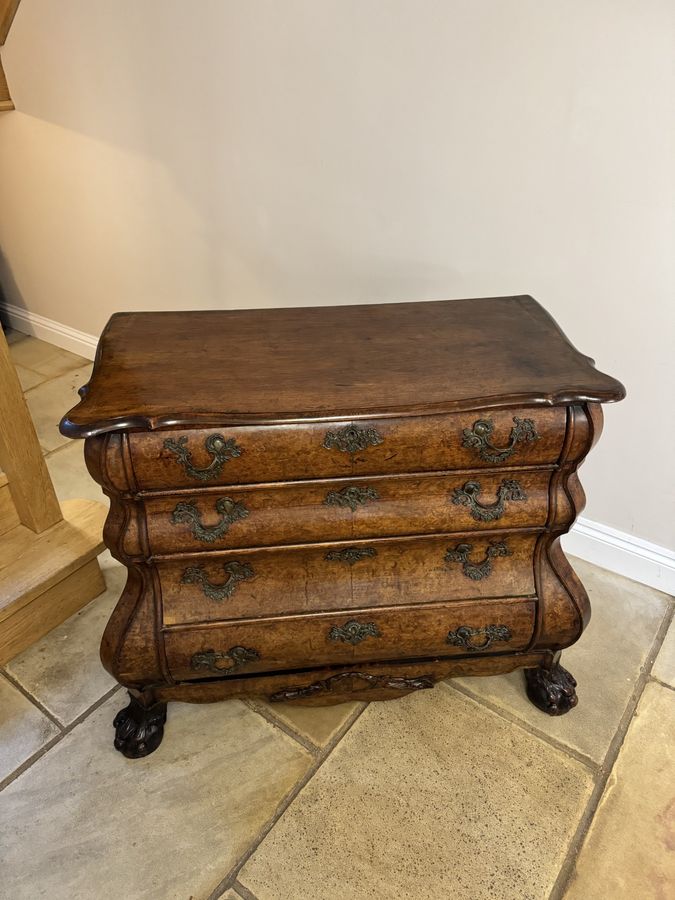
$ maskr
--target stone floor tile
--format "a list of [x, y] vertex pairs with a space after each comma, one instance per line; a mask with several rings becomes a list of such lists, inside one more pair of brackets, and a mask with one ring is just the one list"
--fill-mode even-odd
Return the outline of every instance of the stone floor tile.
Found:
[[0, 673], [0, 782], [6, 778], [31, 756], [59, 733], [59, 729]]
[[668, 688], [652, 683], [646, 687], [576, 864], [576, 872], [566, 895], [567, 900], [610, 897], [614, 900], [664, 900], [675, 895], [675, 693]]
[[256, 708], [260, 708], [273, 715], [304, 737], [319, 748], [325, 747], [355, 711], [365, 705], [357, 702], [347, 702], [331, 706], [315, 707], [305, 707], [282, 703], [270, 703], [254, 700], [251, 704]]
[[26, 391], [45, 381], [47, 376], [42, 375], [24, 367], [19, 365], [15, 365], [15, 369], [18, 376], [23, 391]]
[[6, 671], [64, 725], [69, 724], [90, 707], [114, 686], [115, 682], [102, 666], [99, 656], [100, 641], [105, 626], [126, 582], [126, 570], [106, 552], [99, 557], [107, 587], [106, 591], [7, 664]]
[[663, 644], [656, 659], [653, 667], [652, 674], [661, 681], [675, 688], [675, 619], [670, 626]]
[[432, 691], [422, 691], [395, 702], [371, 704], [296, 798], [239, 873], [238, 880], [261, 900], [283, 900], [311, 896], [312, 900], [399, 900], [422, 897], [426, 900], [479, 900], [497, 897], [501, 900], [544, 900], [549, 893], [591, 791], [592, 777], [582, 764], [441, 683]]
[[68, 441], [68, 445], [60, 448], [47, 458], [48, 469], [58, 497], [60, 501], [72, 499], [91, 499], [108, 505], [109, 501], [98, 484], [93, 480], [86, 467], [84, 460], [84, 442], [80, 440]]
[[58, 428], [60, 418], [79, 401], [77, 390], [90, 379], [91, 364], [87, 364], [50, 380], [26, 392], [25, 396], [42, 448], [49, 452], [66, 443], [70, 440], [60, 434]]
[[61, 900], [184, 900], [190, 897], [205, 900], [274, 813], [283, 797], [309, 769], [313, 757], [298, 744], [237, 700], [215, 705], [170, 704], [166, 737], [156, 752], [145, 759], [127, 760], [112, 748], [112, 718], [124, 701], [121, 691], [96, 710], [0, 795], [0, 856], [3, 860], [3, 893], [14, 900], [34, 900], [39, 897]]
[[573, 563], [589, 594], [592, 611], [591, 621], [578, 643], [562, 653], [562, 664], [569, 669], [577, 681], [578, 706], [562, 717], [550, 717], [527, 701], [522, 670], [503, 676], [458, 679], [457, 683], [466, 687], [476, 696], [487, 699], [597, 762], [602, 762], [619, 723], [667, 608], [668, 598], [662, 593], [619, 576], [575, 558]]
[[80, 356], [33, 337], [25, 337], [10, 344], [10, 354], [15, 365], [20, 365], [49, 378], [61, 375], [74, 369], [88, 365], [89, 361]]

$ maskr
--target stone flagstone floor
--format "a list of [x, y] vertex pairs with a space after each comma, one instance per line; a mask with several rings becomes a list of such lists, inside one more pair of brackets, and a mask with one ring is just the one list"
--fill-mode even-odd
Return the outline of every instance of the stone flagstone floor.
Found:
[[[0, 670], [0, 895], [11, 900], [400, 900], [603, 900], [663, 900], [675, 896], [675, 633], [673, 599], [577, 560], [573, 562], [590, 592], [594, 618], [579, 644], [563, 655], [579, 683], [579, 706], [565, 717], [551, 719], [525, 701], [521, 675], [456, 680], [393, 702], [306, 709], [235, 701], [213, 705], [171, 704], [165, 741], [150, 758], [130, 762], [113, 750], [111, 721], [126, 697], [99, 665], [99, 635], [124, 583], [121, 566], [103, 553], [107, 592]], [[56, 425], [92, 369], [89, 361], [13, 331], [11, 349], [59, 497], [102, 497], [83, 466], [82, 444], [61, 438]]]

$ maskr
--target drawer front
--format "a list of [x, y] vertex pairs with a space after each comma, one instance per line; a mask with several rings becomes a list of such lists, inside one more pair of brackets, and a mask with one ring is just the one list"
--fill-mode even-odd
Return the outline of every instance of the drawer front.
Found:
[[518, 651], [526, 647], [533, 634], [535, 600], [504, 600], [449, 604], [437, 604], [405, 609], [374, 609], [271, 620], [234, 622], [205, 628], [173, 629], [163, 633], [169, 671], [178, 680], [213, 677], [363, 661], [461, 655], [467, 656]]
[[537, 532], [484, 536], [469, 534], [293, 548], [221, 553], [156, 562], [161, 589], [164, 624], [172, 625], [378, 606], [395, 606], [478, 598], [534, 595], [533, 556]]
[[129, 433], [129, 440], [134, 472], [140, 489], [151, 490], [181, 487], [270, 482], [322, 477], [345, 477], [361, 475], [555, 463], [559, 457], [566, 427], [565, 407], [542, 409], [517, 409], [326, 424], [238, 427]]
[[371, 478], [366, 480], [316, 482], [259, 488], [230, 488], [190, 495], [145, 499], [149, 543], [152, 554], [347, 540], [357, 538], [454, 532], [483, 529], [542, 526], [546, 523], [550, 472], [546, 470], [502, 473], [487, 472], [470, 475]]

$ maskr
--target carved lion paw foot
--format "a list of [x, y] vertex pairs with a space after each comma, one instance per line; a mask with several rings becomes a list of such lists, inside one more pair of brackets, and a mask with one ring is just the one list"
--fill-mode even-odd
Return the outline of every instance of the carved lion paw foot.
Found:
[[116, 730], [114, 745], [125, 757], [133, 759], [144, 757], [155, 751], [162, 741], [166, 716], [166, 702], [157, 702], [147, 708], [132, 696], [129, 705], [116, 714], [113, 724]]
[[531, 702], [540, 709], [550, 715], [555, 716], [564, 714], [577, 705], [576, 682], [573, 676], [564, 668], [557, 663], [553, 668], [549, 669], [542, 667], [531, 669], [525, 669], [527, 695]]

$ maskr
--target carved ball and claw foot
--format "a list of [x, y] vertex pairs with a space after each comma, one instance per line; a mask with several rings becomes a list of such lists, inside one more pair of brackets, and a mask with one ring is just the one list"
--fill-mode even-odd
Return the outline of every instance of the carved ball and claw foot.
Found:
[[159, 701], [147, 706], [130, 694], [130, 701], [129, 705], [116, 714], [112, 724], [116, 728], [114, 743], [115, 748], [128, 758], [133, 759], [144, 757], [155, 751], [161, 743], [163, 737], [167, 706], [166, 702]]
[[551, 716], [563, 715], [577, 705], [578, 699], [575, 689], [577, 683], [573, 676], [557, 662], [550, 667], [541, 666], [537, 668], [524, 670], [526, 684], [527, 696], [534, 705]]

